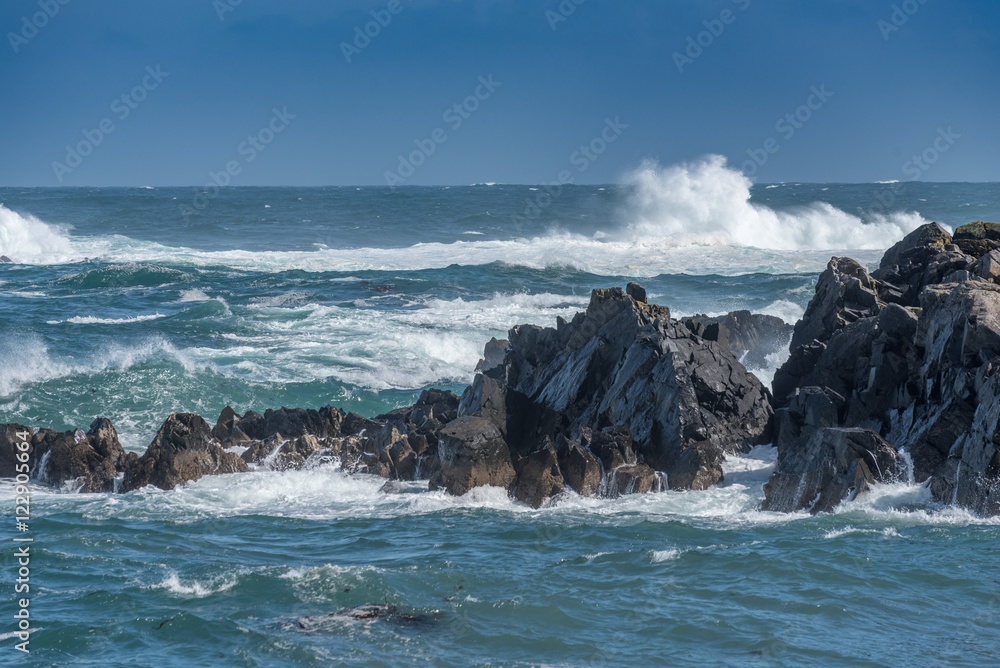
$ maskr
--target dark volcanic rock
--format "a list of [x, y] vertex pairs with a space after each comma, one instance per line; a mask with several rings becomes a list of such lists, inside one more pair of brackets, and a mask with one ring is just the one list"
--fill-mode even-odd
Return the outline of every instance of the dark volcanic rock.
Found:
[[37, 474], [39, 479], [53, 486], [60, 486], [69, 481], [79, 492], [112, 492], [120, 469], [124, 467], [125, 453], [119, 442], [116, 431], [107, 418], [97, 418], [87, 433], [81, 431], [58, 433], [45, 429], [39, 431], [34, 437], [35, 453], [40, 459], [40, 469]]
[[728, 346], [731, 352], [749, 369], [763, 369], [769, 367], [768, 356], [780, 355], [788, 351], [793, 328], [778, 317], [760, 314], [754, 314], [746, 310], [729, 312], [726, 316], [714, 317], [699, 315], [681, 319], [693, 333], [705, 339], [716, 341]]
[[240, 457], [223, 449], [202, 417], [194, 414], [176, 413], [169, 416], [144, 454], [128, 461], [120, 491], [125, 492], [141, 488], [150, 484], [165, 490], [173, 489], [177, 485], [209, 475], [247, 471], [247, 465]]
[[[293, 409], [283, 408], [276, 410], [269, 409], [262, 415], [250, 411], [232, 425], [238, 428], [252, 440], [265, 440], [279, 433], [288, 438], [295, 438], [308, 434], [322, 441], [340, 435], [342, 423], [345, 417], [344, 413], [335, 408], [327, 406], [318, 410], [297, 408]], [[228, 413], [224, 410], [219, 421], [224, 429]], [[216, 424], [216, 430], [219, 430], [220, 424]]]
[[0, 263], [14, 263], [12, 259], [5, 255], [0, 255]]
[[996, 283], [1000, 277], [1000, 249], [994, 249], [978, 258], [972, 269], [973, 273], [982, 279]]
[[661, 479], [653, 469], [644, 463], [630, 466], [622, 466], [612, 471], [607, 482], [606, 496], [613, 498], [628, 494], [643, 493], [654, 491], [662, 491]]
[[884, 482], [897, 480], [896, 450], [872, 430], [851, 428], [823, 428], [811, 432], [788, 445], [771, 479], [765, 486], [764, 510], [791, 512], [805, 509], [812, 513], [831, 510], [843, 500], [852, 498], [875, 482]]
[[496, 425], [489, 420], [480, 416], [467, 416], [456, 419], [441, 430], [437, 446], [440, 469], [430, 481], [430, 489], [442, 488], [454, 495], [461, 495], [478, 486], [489, 485], [509, 488], [516, 477], [508, 447]]
[[639, 284], [635, 282], [631, 282], [626, 285], [626, 294], [631, 297], [637, 302], [642, 303], [646, 303], [647, 299], [647, 294], [645, 289]]
[[294, 439], [286, 439], [279, 433], [263, 441], [256, 442], [240, 455], [241, 459], [248, 464], [259, 464], [268, 469], [281, 471], [301, 468], [310, 457], [322, 449], [316, 437], [311, 434], [305, 434]]
[[[518, 477], [523, 470], [536, 479], [522, 495], [538, 502], [537, 481], [552, 492], [561, 489], [560, 483], [593, 494], [594, 464], [600, 463], [604, 478], [624, 466], [646, 465], [652, 471], [665, 471], [670, 487], [678, 489], [704, 488], [721, 480], [724, 452], [741, 452], [768, 437], [771, 412], [767, 390], [736, 359], [727, 345], [671, 318], [667, 308], [642, 302], [618, 288], [594, 291], [588, 309], [569, 322], [559, 318], [555, 329], [523, 324], [512, 329], [502, 362], [489, 365], [462, 397], [458, 414], [481, 416], [494, 424], [507, 445]], [[555, 444], [555, 459], [547, 448], [538, 452], [537, 444], [548, 439]], [[653, 488], [652, 480], [644, 473], [635, 489]], [[571, 482], [565, 476], [573, 457], [576, 463]], [[642, 296], [636, 286], [629, 292]], [[583, 450], [595, 458], [591, 463]]]
[[37, 432], [21, 425], [0, 425], [0, 477], [16, 476], [17, 453], [23, 452], [14, 446], [26, 440], [16, 437], [18, 433], [27, 434], [29, 474], [35, 482], [58, 487], [67, 485], [76, 492], [109, 492], [114, 490], [115, 480], [124, 464], [125, 455], [113, 426], [106, 418], [97, 418], [86, 433], [81, 430], [58, 432], [48, 429], [41, 429]]
[[[223, 444], [232, 439], [233, 434], [233, 430], [238, 422], [240, 421], [240, 417], [230, 406], [226, 406], [221, 413], [212, 432], [213, 436]], [[240, 434], [245, 437], [245, 433], [240, 429]]]
[[[957, 503], [984, 514], [1000, 514], [1000, 458], [997, 447], [997, 371], [1000, 364], [1000, 286], [987, 280], [996, 277], [997, 249], [988, 249], [977, 261], [964, 253], [938, 225], [922, 226], [886, 252], [872, 287], [877, 300], [866, 310], [851, 309], [852, 318], [842, 318], [844, 300], [832, 297], [847, 286], [839, 264], [833, 262], [823, 276], [803, 322], [796, 326], [797, 347], [775, 378], [775, 395], [781, 407], [775, 417], [775, 441], [779, 451], [775, 480], [767, 486], [765, 507], [782, 510], [809, 507], [817, 511], [830, 508], [856, 488], [849, 479], [870, 482], [882, 479], [869, 455], [863, 453], [856, 458], [870, 468], [867, 474], [860, 464], [854, 469], [831, 445], [830, 429], [864, 430], [880, 437], [886, 442], [870, 442], [861, 450], [882, 453], [888, 447], [907, 453], [915, 482], [928, 481], [937, 501]], [[978, 224], [962, 237], [990, 240], [996, 229]], [[819, 332], [824, 338], [799, 337], [799, 332]], [[788, 490], [800, 484], [807, 490], [796, 496]], [[815, 503], [808, 490], [820, 495]], [[876, 455], [879, 466], [887, 460]]]
[[[227, 405], [212, 428], [197, 414], [171, 414], [143, 455], [124, 454], [108, 421], [97, 421], [89, 434], [78, 432], [32, 434], [32, 457], [50, 456], [41, 473], [51, 481], [76, 480], [86, 490], [111, 490], [120, 478], [120, 492], [151, 485], [166, 489], [205, 476], [261, 468], [281, 470], [338, 461], [346, 472], [375, 474], [396, 481], [428, 480], [428, 487], [461, 495], [480, 485], [498, 486], [534, 508], [569, 489], [584, 496], [656, 491], [668, 485], [676, 489], [703, 489], [721, 480], [724, 453], [738, 453], [770, 438], [772, 412], [768, 392], [734, 355], [731, 346], [744, 353], [775, 349], [788, 331], [778, 320], [737, 311], [713, 322], [675, 321], [666, 307], [646, 303], [645, 289], [633, 282], [626, 289], [594, 290], [587, 310], [569, 321], [559, 318], [555, 329], [522, 324], [509, 331], [509, 340], [488, 342], [473, 384], [459, 397], [449, 391], [426, 389], [416, 403], [369, 419], [328, 406], [316, 410], [291, 408], [239, 414]], [[0, 467], [13, 467], [12, 445], [0, 438]]]
[[[20, 471], [29, 473], [37, 464], [32, 445], [34, 430], [26, 426], [14, 423], [0, 425], [0, 477], [15, 477]], [[18, 457], [25, 452], [26, 456]], [[23, 468], [27, 464], [27, 471]]]
[[878, 269], [874, 273], [875, 278], [898, 287], [902, 292], [899, 296], [899, 303], [906, 305], [916, 305], [919, 292], [922, 286], [924, 272], [935, 256], [945, 251], [945, 247], [952, 243], [951, 235], [938, 224], [932, 223], [917, 228], [889, 249], [883, 255]]
[[566, 487], [563, 475], [560, 468], [557, 455], [551, 440], [547, 439], [542, 446], [534, 452], [530, 454], [520, 462], [514, 494], [515, 498], [535, 508], [540, 507], [545, 499], [564, 492]]
[[962, 226], [956, 229], [953, 238], [954, 244], [960, 248], [965, 254], [975, 257], [979, 257], [993, 250], [1000, 249], [1000, 224], [982, 221], [976, 221]]
[[585, 447], [577, 440], [569, 440], [560, 434], [557, 449], [559, 469], [566, 484], [578, 494], [587, 497], [597, 494], [600, 490], [603, 469], [602, 465], [591, 451]]
[[[830, 344], [848, 348], [854, 342], [843, 339], [831, 344], [831, 339], [854, 322], [865, 323], [886, 305], [878, 294], [892, 292], [869, 275], [865, 269], [852, 259], [833, 257], [819, 279], [814, 296], [810, 302], [803, 317], [795, 326], [788, 360], [776, 371], [772, 385], [776, 406], [786, 406], [790, 394], [795, 388], [816, 383], [809, 380], [810, 375]], [[864, 325], [855, 329], [853, 335], [864, 335]]]

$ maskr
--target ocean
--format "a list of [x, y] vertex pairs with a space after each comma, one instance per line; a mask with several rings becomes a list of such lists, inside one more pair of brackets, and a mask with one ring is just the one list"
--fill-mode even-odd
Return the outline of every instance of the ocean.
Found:
[[[79, 494], [32, 484], [31, 654], [15, 651], [14, 481], [0, 480], [4, 521], [2, 555], [4, 664], [40, 666], [395, 666], [788, 665], [1000, 665], [1000, 521], [934, 505], [926, 488], [911, 481], [882, 486], [826, 515], [778, 514], [758, 510], [776, 456], [768, 445], [727, 461], [725, 483], [709, 490], [590, 499], [569, 495], [534, 510], [489, 487], [455, 498], [440, 492], [385, 493], [382, 478], [345, 475], [334, 466], [209, 477], [170, 491], [146, 489], [122, 495]], [[876, 265], [885, 248], [922, 223], [936, 221], [951, 228], [976, 220], [1000, 221], [1000, 185], [959, 183], [757, 184], [712, 158], [675, 168], [646, 165], [610, 186], [478, 184], [458, 187], [0, 188], [0, 252], [14, 261], [0, 266], [0, 420], [62, 430], [87, 427], [97, 415], [111, 418], [127, 451], [142, 452], [170, 412], [196, 412], [213, 424], [221, 409], [336, 406], [370, 416], [412, 403], [428, 386], [460, 391], [471, 381], [484, 344], [519, 322], [549, 325], [586, 307], [591, 289], [638, 281], [676, 316], [747, 309], [797, 321], [832, 254]], [[328, 614], [368, 603], [393, 604], [397, 617], [362, 620]], [[781, 358], [753, 371], [768, 383]]]

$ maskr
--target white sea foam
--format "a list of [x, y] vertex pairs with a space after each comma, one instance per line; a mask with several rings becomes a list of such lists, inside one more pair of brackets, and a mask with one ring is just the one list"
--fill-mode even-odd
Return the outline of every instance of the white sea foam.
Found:
[[75, 316], [65, 320], [48, 320], [46, 324], [60, 324], [64, 323], [75, 324], [120, 324], [142, 322], [159, 319], [165, 317], [165, 314], [156, 313], [130, 317], [118, 318], [102, 318], [94, 316]]
[[485, 342], [492, 336], [504, 336], [508, 329], [521, 321], [553, 326], [557, 314], [567, 318], [586, 308], [587, 297], [544, 294], [498, 294], [484, 300], [426, 298], [409, 308], [388, 311], [370, 308], [363, 302], [347, 307], [313, 304], [289, 305], [253, 304], [259, 333], [251, 335], [230, 335], [233, 345], [221, 351], [211, 348], [187, 350], [190, 358], [212, 365], [222, 373], [259, 382], [307, 382], [332, 378], [354, 386], [378, 390], [393, 388], [409, 389], [442, 382], [470, 383]]
[[182, 303], [195, 302], [202, 302], [209, 301], [210, 299], [209, 295], [199, 288], [194, 288], [181, 291], [179, 297], [178, 302]]
[[[404, 248], [322, 248], [306, 251], [206, 251], [131, 240], [124, 237], [93, 237], [74, 241], [78, 258], [91, 257], [110, 262], [151, 262], [185, 264], [198, 267], [225, 266], [243, 270], [274, 272], [297, 270], [316, 272], [407, 271], [445, 268], [451, 265], [477, 266], [497, 262], [540, 270], [552, 267], [567, 267], [600, 275], [649, 277], [667, 273], [700, 275], [704, 274], [735, 275], [750, 273], [797, 273], [822, 271], [832, 253], [848, 253], [862, 263], [876, 262], [883, 251], [842, 248], [792, 251], [708, 243], [685, 243], [682, 239], [665, 237], [627, 238], [622, 234], [601, 232], [592, 237], [566, 232], [552, 232], [542, 236], [504, 240], [465, 240], [448, 243], [420, 243]], [[869, 247], [885, 248], [877, 244]]]
[[647, 162], [628, 176], [627, 182], [633, 186], [634, 193], [627, 215], [635, 220], [628, 227], [628, 234], [671, 239], [678, 243], [756, 247], [780, 250], [862, 249], [884, 249], [926, 221], [917, 213], [898, 213], [887, 216], [875, 216], [866, 221], [840, 210], [824, 201], [782, 212], [750, 202], [752, 181], [739, 171], [729, 168], [723, 156], [711, 155], [697, 162], [663, 168], [655, 163]]
[[230, 574], [205, 582], [199, 582], [195, 580], [182, 581], [175, 571], [166, 576], [162, 582], [158, 584], [155, 588], [163, 589], [175, 595], [187, 598], [202, 598], [209, 595], [229, 590], [237, 584], [238, 580], [234, 574]]
[[681, 555], [683, 551], [676, 549], [667, 549], [663, 550], [659, 550], [651, 552], [651, 561], [654, 563], [659, 563], [678, 559]]
[[[42, 487], [32, 487], [33, 497], [50, 512], [78, 512], [90, 520], [166, 520], [183, 523], [238, 516], [260, 516], [325, 521], [391, 518], [469, 510], [509, 514], [540, 521], [537, 541], [551, 541], [580, 523], [592, 526], [629, 526], [641, 522], [671, 522], [726, 530], [752, 526], [778, 526], [794, 522], [814, 527], [817, 538], [828, 540], [858, 532], [890, 540], [898, 537], [910, 526], [1000, 525], [1000, 517], [980, 518], [960, 508], [938, 506], [925, 497], [911, 494], [913, 485], [877, 485], [873, 491], [838, 507], [834, 514], [760, 512], [762, 488], [774, 469], [774, 449], [761, 445], [743, 457], [729, 457], [724, 465], [726, 477], [722, 484], [703, 491], [673, 492], [629, 495], [614, 499], [583, 498], [570, 492], [537, 510], [511, 499], [503, 488], [479, 487], [458, 498], [439, 490], [394, 495], [380, 491], [386, 480], [373, 476], [344, 474], [336, 465], [325, 465], [307, 470], [278, 472], [264, 471], [205, 477], [169, 491], [147, 488], [126, 494], [89, 495], [61, 494]], [[280, 576], [303, 585], [306, 590], [317, 581], [351, 579], [362, 580], [379, 575], [368, 567], [327, 565], [323, 567], [289, 568]], [[158, 586], [180, 596], [201, 597], [233, 587], [238, 581], [238, 574], [206, 580], [181, 579], [169, 573]], [[654, 564], [677, 560], [687, 548], [666, 546], [647, 554]], [[13, 498], [13, 480], [0, 480], [0, 498]], [[593, 560], [605, 556], [597, 552], [583, 558]], [[719, 545], [693, 548], [710, 551]]]
[[42, 338], [36, 335], [13, 335], [0, 339], [0, 397], [12, 396], [24, 383], [35, 383], [76, 376], [89, 376], [107, 370], [126, 370], [154, 356], [166, 356], [178, 362], [189, 372], [211, 368], [211, 362], [193, 357], [161, 337], [152, 337], [135, 343], [125, 344], [114, 343], [102, 346], [84, 360], [78, 360], [68, 356], [64, 357], [52, 352]]
[[293, 251], [206, 251], [130, 239], [121, 235], [70, 238], [39, 221], [0, 208], [0, 239], [15, 250], [9, 253], [16, 261], [45, 263], [95, 258], [108, 262], [156, 262], [202, 266], [221, 266], [262, 271], [395, 271], [443, 268], [453, 264], [478, 265], [500, 262], [537, 269], [566, 266], [602, 275], [654, 276], [665, 273], [736, 275], [749, 272], [778, 273], [822, 271], [832, 252], [848, 252], [860, 262], [874, 262], [888, 246], [925, 221], [918, 214], [905, 212], [859, 218], [822, 201], [792, 210], [777, 210], [750, 202], [750, 181], [738, 171], [728, 168], [721, 156], [710, 156], [698, 162], [663, 168], [649, 162], [628, 176], [631, 194], [619, 217], [591, 236], [558, 230], [531, 237], [508, 239], [464, 239], [448, 243], [420, 243], [404, 248], [327, 248]]
[[14, 262], [26, 264], [56, 264], [64, 262], [73, 255], [72, 243], [64, 230], [45, 223], [30, 215], [22, 215], [0, 204], [0, 255], [8, 255]]
[[778, 300], [769, 304], [756, 312], [763, 314], [775, 316], [787, 323], [794, 325], [804, 314], [804, 308], [798, 304], [787, 300]]

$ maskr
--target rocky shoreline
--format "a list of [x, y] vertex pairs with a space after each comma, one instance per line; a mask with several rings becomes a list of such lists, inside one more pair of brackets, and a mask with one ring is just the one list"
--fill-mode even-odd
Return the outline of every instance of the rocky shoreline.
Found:
[[[57, 432], [14, 424], [0, 425], [0, 477], [15, 476], [16, 432], [29, 432], [32, 481], [82, 492], [124, 493], [150, 485], [166, 490], [204, 476], [264, 469], [283, 470], [338, 462], [344, 471], [387, 477], [386, 491], [405, 489], [407, 481], [426, 480], [429, 487], [460, 495], [482, 484], [503, 487], [515, 498], [534, 507], [565, 492], [604, 497], [663, 490], [701, 490], [721, 482], [723, 458], [771, 442], [778, 450], [776, 471], [765, 487], [764, 510], [824, 512], [878, 483], [905, 478], [928, 484], [935, 499], [987, 515], [1000, 514], [1000, 456], [995, 428], [1000, 417], [1000, 383], [995, 374], [1000, 345], [1000, 225], [974, 222], [950, 235], [937, 224], [923, 225], [887, 251], [878, 269], [871, 272], [849, 258], [832, 258], [803, 317], [793, 328], [776, 318], [739, 311], [720, 317], [671, 318], [669, 308], [648, 303], [641, 285], [594, 290], [587, 310], [550, 328], [518, 324], [505, 339], [487, 343], [473, 383], [461, 395], [434, 389], [424, 391], [414, 405], [368, 419], [333, 407], [237, 412], [226, 406], [213, 427], [199, 414], [170, 414], [143, 455], [123, 452], [111, 421], [98, 417], [87, 431]], [[767, 357], [790, 350], [790, 356], [774, 376], [773, 393], [748, 368], [762, 367]]]

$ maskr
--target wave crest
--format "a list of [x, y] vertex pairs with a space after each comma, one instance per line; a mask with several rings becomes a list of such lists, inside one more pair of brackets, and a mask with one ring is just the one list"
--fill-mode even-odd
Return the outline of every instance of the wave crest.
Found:
[[750, 202], [752, 181], [742, 173], [727, 166], [725, 156], [710, 155], [697, 162], [663, 167], [654, 162], [647, 162], [627, 176], [626, 182], [634, 189], [626, 212], [632, 222], [626, 228], [626, 236], [670, 240], [677, 245], [735, 245], [774, 250], [809, 250], [882, 249], [887, 248], [920, 225], [928, 222], [916, 213], [894, 213], [888, 216], [873, 215], [866, 221], [823, 202], [818, 202], [786, 211], [780, 211]]
[[14, 262], [26, 264], [45, 264], [62, 262], [72, 254], [72, 246], [70, 240], [62, 231], [30, 215], [24, 216], [0, 204], [0, 254], [10, 257]]

